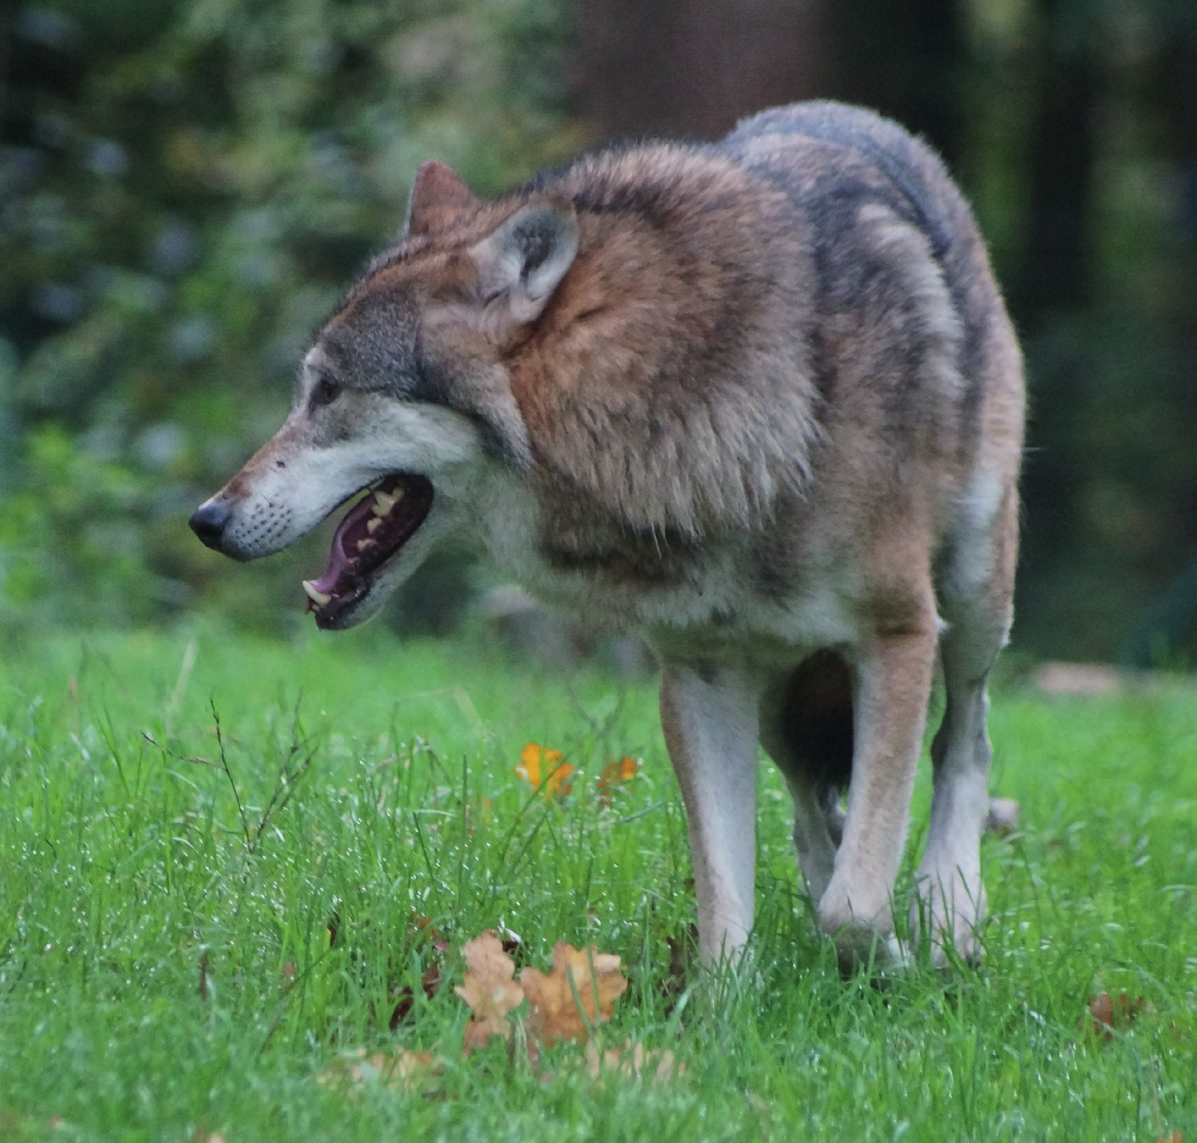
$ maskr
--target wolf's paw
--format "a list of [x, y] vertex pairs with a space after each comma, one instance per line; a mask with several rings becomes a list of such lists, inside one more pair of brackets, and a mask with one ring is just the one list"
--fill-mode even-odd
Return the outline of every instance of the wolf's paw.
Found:
[[845, 897], [834, 895], [834, 884], [821, 899], [818, 909], [820, 929], [834, 939], [841, 974], [848, 976], [862, 971], [879, 975], [902, 969], [908, 960], [894, 935], [892, 915], [888, 904], [867, 914], [854, 909]]
[[918, 899], [912, 903], [910, 915], [910, 931], [916, 942], [927, 941], [932, 964], [939, 969], [947, 968], [954, 958], [949, 950], [966, 963], [975, 964], [980, 960], [982, 950], [978, 935], [986, 914], [986, 895], [979, 877], [968, 880], [957, 871], [945, 878], [932, 874], [920, 875]]

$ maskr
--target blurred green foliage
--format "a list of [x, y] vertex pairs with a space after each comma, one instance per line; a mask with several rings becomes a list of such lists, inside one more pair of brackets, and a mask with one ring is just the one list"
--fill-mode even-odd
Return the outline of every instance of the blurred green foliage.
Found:
[[[159, 621], [184, 608], [207, 603], [246, 625], [298, 622], [300, 569], [315, 570], [322, 540], [244, 572], [199, 546], [184, 520], [281, 421], [304, 343], [366, 259], [402, 227], [412, 175], [425, 158], [448, 161], [482, 194], [516, 183], [588, 142], [568, 100], [582, 81], [611, 84], [610, 108], [637, 78], [618, 66], [580, 81], [575, 0], [110, 0], [23, 0], [0, 15], [0, 572], [0, 623]], [[870, 5], [837, 32], [859, 59], [884, 60], [891, 82], [875, 84], [879, 108], [906, 118], [951, 99], [951, 137], [940, 140], [974, 200], [1026, 347], [1032, 399], [1017, 643], [1039, 654], [1151, 658], [1197, 655], [1197, 453], [1190, 442], [1197, 411], [1197, 7], [1188, 0], [1151, 0], [1127, 10], [1092, 0], [924, 0], [922, 22]], [[443, 627], [468, 573], [450, 556], [408, 592], [409, 610]], [[926, 29], [951, 14], [961, 22], [933, 75], [895, 29]], [[609, 1], [608, 19], [627, 14]]]
[[[142, 621], [170, 613], [234, 570], [196, 544], [184, 525], [189, 509], [223, 482], [284, 416], [294, 366], [312, 332], [364, 261], [402, 227], [412, 175], [422, 160], [435, 156], [455, 166], [480, 192], [491, 192], [578, 147], [559, 97], [569, 29], [563, 8], [547, 0], [415, 0], [383, 5], [364, 0], [109, 0], [60, 0], [52, 5], [24, 4], [9, 15], [0, 198], [0, 620], [22, 623], [65, 620]], [[235, 577], [242, 620], [273, 623], [279, 599], [292, 603], [298, 579], [291, 570], [285, 587], [271, 574]]]

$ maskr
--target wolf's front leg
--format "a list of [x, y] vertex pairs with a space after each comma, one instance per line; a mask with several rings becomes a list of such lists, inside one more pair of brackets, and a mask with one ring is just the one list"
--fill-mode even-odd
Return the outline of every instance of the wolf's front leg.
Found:
[[846, 818], [832, 878], [818, 905], [820, 927], [836, 939], [841, 967], [846, 970], [868, 964], [902, 959], [893, 934], [892, 904], [896, 878], [904, 850], [913, 784], [920, 751], [938, 639], [933, 618], [922, 629], [877, 637], [857, 662], [854, 749]]
[[724, 665], [705, 668], [666, 663], [663, 670], [660, 699], [663, 730], [685, 805], [697, 896], [700, 959], [710, 965], [741, 950], [753, 925], [755, 840], [755, 774], [758, 717], [756, 696], [744, 672]]

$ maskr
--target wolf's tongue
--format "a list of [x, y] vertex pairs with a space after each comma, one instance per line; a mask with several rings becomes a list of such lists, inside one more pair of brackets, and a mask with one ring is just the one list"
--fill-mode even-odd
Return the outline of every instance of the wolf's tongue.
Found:
[[422, 476], [395, 474], [384, 479], [347, 512], [334, 533], [328, 567], [318, 579], [304, 582], [304, 589], [309, 598], [309, 609], [325, 613], [355, 602], [368, 588], [370, 575], [406, 543], [423, 522], [431, 507], [433, 496], [432, 483]]
[[[322, 595], [329, 595], [333, 593], [341, 576], [352, 567], [350, 558], [345, 549], [345, 539], [350, 530], [373, 515], [374, 498], [372, 493], [352, 508], [341, 521], [336, 530], [331, 545], [329, 563], [325, 571], [318, 579], [304, 582], [305, 592], [309, 588]], [[309, 597], [313, 593], [308, 591]]]

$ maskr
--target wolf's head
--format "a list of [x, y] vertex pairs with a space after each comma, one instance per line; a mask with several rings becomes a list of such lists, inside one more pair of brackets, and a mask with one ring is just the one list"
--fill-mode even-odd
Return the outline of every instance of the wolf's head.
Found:
[[578, 226], [572, 207], [551, 195], [505, 203], [483, 203], [447, 166], [428, 162], [417, 175], [406, 229], [395, 247], [377, 260], [332, 315], [303, 361], [290, 414], [282, 427], [226, 486], [194, 512], [190, 526], [207, 546], [243, 561], [276, 552], [306, 534], [340, 505], [364, 492], [336, 528], [327, 570], [304, 585], [320, 628], [347, 628], [373, 615], [387, 595], [414, 570], [441, 536], [468, 521], [481, 479], [496, 465], [518, 470], [531, 464], [527, 431], [503, 359], [532, 333], [578, 252]]

